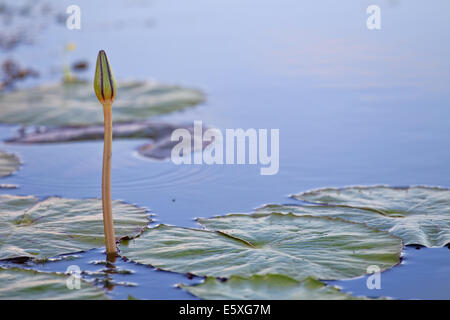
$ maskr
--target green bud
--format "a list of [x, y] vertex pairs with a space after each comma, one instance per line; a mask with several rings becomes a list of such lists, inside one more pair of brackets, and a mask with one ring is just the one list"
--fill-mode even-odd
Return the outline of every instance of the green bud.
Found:
[[100, 50], [98, 54], [94, 83], [94, 88], [96, 95], [99, 100], [101, 104], [112, 104], [114, 100], [116, 93], [117, 88], [116, 81], [113, 74], [108, 61], [106, 54], [103, 50]]

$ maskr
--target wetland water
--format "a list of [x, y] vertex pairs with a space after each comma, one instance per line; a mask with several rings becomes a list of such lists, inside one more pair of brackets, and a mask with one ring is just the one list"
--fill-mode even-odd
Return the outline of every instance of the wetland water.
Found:
[[[290, 203], [289, 194], [322, 187], [384, 184], [396, 186], [423, 185], [450, 187], [450, 131], [448, 126], [450, 115], [450, 44], [446, 40], [450, 35], [450, 25], [447, 18], [450, 7], [449, 1], [381, 1], [383, 20], [382, 29], [373, 33], [365, 27], [367, 1], [337, 3], [333, 1], [310, 2], [288, 1], [227, 1], [220, 4], [205, 0], [189, 1], [108, 1], [101, 13], [93, 1], [77, 1], [83, 11], [82, 30], [70, 31], [61, 26], [49, 24], [34, 44], [17, 47], [13, 53], [23, 64], [41, 70], [41, 77], [24, 82], [23, 87], [58, 81], [62, 75], [53, 71], [61, 65], [60, 53], [68, 41], [77, 44], [72, 58], [88, 59], [93, 67], [99, 48], [107, 51], [117, 79], [154, 79], [201, 89], [206, 95], [206, 102], [193, 109], [163, 117], [164, 121], [190, 123], [199, 119], [206, 125], [219, 128], [276, 128], [280, 130], [280, 167], [277, 175], [261, 176], [256, 165], [175, 165], [169, 161], [152, 161], [138, 156], [135, 151], [146, 140], [121, 140], [113, 142], [112, 197], [148, 208], [159, 222], [181, 226], [195, 226], [194, 217], [206, 217], [233, 212], [247, 212], [266, 203]], [[18, 189], [0, 191], [9, 194], [82, 198], [100, 197], [102, 142], [76, 142], [50, 145], [2, 145], [2, 149], [17, 153], [24, 163], [13, 176], [2, 179], [2, 183], [19, 185]], [[371, 296], [390, 296], [396, 298], [450, 298], [449, 249], [405, 248], [403, 264], [382, 273], [382, 291], [367, 290], [364, 278], [333, 282], [348, 291]], [[117, 285], [108, 294], [113, 298], [127, 298], [128, 294], [137, 298], [162, 299], [191, 299], [196, 298], [172, 285], [192, 281], [183, 275], [161, 272], [128, 262], [118, 261], [116, 267], [132, 270], [133, 274], [112, 274], [114, 281], [134, 283], [138, 286]], [[95, 249], [71, 259], [30, 266], [39, 270], [62, 271], [71, 263], [94, 272], [98, 266], [89, 262], [105, 259], [100, 249]], [[18, 127], [1, 125], [0, 138], [4, 140], [14, 135]], [[93, 73], [92, 68], [84, 75], [89, 79]], [[62, 0], [63, 7], [72, 3]]]

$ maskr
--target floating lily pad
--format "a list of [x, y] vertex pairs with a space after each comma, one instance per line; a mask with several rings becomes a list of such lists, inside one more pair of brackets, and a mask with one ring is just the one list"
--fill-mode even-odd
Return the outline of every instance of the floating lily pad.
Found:
[[1, 150], [0, 151], [0, 178], [11, 175], [11, 174], [17, 170], [20, 164], [20, 161], [18, 157], [13, 154], [7, 153]]
[[[39, 259], [45, 259], [56, 255], [86, 250], [104, 245], [104, 229], [103, 225], [101, 199], [68, 199], [52, 197], [42, 201], [33, 196], [0, 195], [0, 260], [21, 257], [27, 257]], [[113, 208], [116, 238], [128, 237], [132, 238], [140, 234], [149, 222], [148, 215], [145, 209], [118, 201], [113, 201]]]
[[[103, 111], [94, 93], [92, 82], [76, 82], [74, 83], [61, 83], [14, 91], [10, 93], [0, 95], [0, 122], [13, 124], [50, 126], [98, 124], [103, 123]], [[113, 121], [118, 122], [132, 121], [136, 120], [141, 121], [147, 118], [180, 110], [193, 106], [203, 101], [204, 97], [201, 91], [174, 86], [160, 84], [153, 82], [131, 81], [118, 83], [118, 94], [113, 106]]]
[[52, 273], [43, 273], [34, 271], [17, 269], [4, 269], [0, 268], [0, 300], [8, 299], [15, 300], [48, 300], [52, 299], [65, 300], [91, 300], [108, 299], [102, 290], [89, 284], [80, 279], [80, 288], [72, 287], [74, 289], [70, 289], [67, 285], [68, 276], [65, 276]]
[[121, 253], [129, 259], [166, 270], [182, 273], [190, 273], [201, 276], [228, 277], [234, 275], [247, 277], [256, 274], [281, 274], [300, 280], [310, 276], [319, 279], [345, 279], [365, 274], [368, 266], [377, 264], [382, 270], [398, 264], [402, 245], [401, 240], [387, 233], [369, 228], [361, 224], [352, 223], [338, 219], [319, 217], [274, 214], [236, 214], [208, 219], [198, 219], [199, 223], [209, 230], [185, 228], [163, 225], [148, 230], [139, 237], [125, 245], [120, 245]]
[[267, 206], [259, 211], [270, 212], [275, 211], [279, 212], [337, 217], [350, 221], [363, 223], [375, 228], [388, 231], [401, 238], [406, 245], [415, 244], [430, 247], [441, 247], [450, 243], [450, 190], [439, 188], [423, 187], [393, 188], [382, 186], [374, 187], [354, 187], [339, 189], [328, 188], [300, 194], [292, 197], [301, 200], [323, 205], [319, 206]]
[[232, 276], [226, 280], [222, 280], [212, 277], [207, 277], [202, 283], [195, 285], [178, 285], [183, 289], [200, 298], [212, 300], [343, 300], [358, 299], [347, 294], [332, 286], [328, 286], [321, 282], [313, 278], [309, 277], [301, 281], [296, 280], [286, 276], [269, 274], [270, 275], [254, 275], [248, 278], [237, 276]]

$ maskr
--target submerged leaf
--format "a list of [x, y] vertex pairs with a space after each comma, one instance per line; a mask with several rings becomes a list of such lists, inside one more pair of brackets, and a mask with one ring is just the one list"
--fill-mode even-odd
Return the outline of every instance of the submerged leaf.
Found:
[[[103, 113], [96, 97], [93, 92], [91, 83], [83, 82], [61, 83], [14, 91], [10, 93], [0, 95], [0, 122], [14, 124], [51, 126], [99, 124], [103, 123]], [[203, 101], [204, 97], [200, 91], [174, 86], [164, 85], [153, 82], [132, 81], [119, 83], [118, 86], [120, 93], [114, 104], [113, 121], [118, 122], [141, 120], [155, 116], [181, 110], [199, 103]]]
[[[138, 152], [143, 156], [156, 159], [165, 159], [170, 157], [173, 147], [180, 141], [171, 141], [172, 132], [178, 129], [184, 129], [190, 133], [191, 145], [194, 146], [193, 152], [202, 150], [212, 141], [202, 141], [198, 149], [194, 149], [198, 146], [194, 142], [195, 137], [193, 125], [177, 125], [161, 122], [147, 121], [113, 123], [113, 136], [115, 139], [122, 138], [149, 138], [150, 142], [138, 148]], [[19, 131], [19, 135], [6, 141], [7, 143], [22, 144], [56, 143], [65, 142], [91, 140], [103, 140], [104, 133], [104, 129], [103, 125], [90, 125], [86, 126], [65, 126], [46, 128], [37, 127]]]
[[406, 245], [415, 244], [431, 247], [441, 247], [450, 243], [450, 190], [441, 188], [423, 187], [393, 188], [382, 186], [374, 187], [352, 187], [340, 189], [327, 188], [300, 194], [292, 196], [296, 199], [318, 204], [317, 206], [266, 206], [258, 211], [263, 212], [279, 212], [320, 216], [338, 217], [350, 221], [364, 223], [371, 227], [387, 231], [401, 238]]
[[[103, 140], [104, 134], [104, 127], [102, 123], [97, 125], [62, 126], [46, 128], [38, 127], [27, 128], [27, 130], [19, 131], [17, 136], [7, 140], [6, 143], [21, 144], [40, 144], [92, 140]], [[177, 126], [172, 124], [160, 122], [146, 121], [139, 121], [135, 122], [125, 122], [113, 123], [113, 136], [115, 139], [126, 138], [148, 138], [152, 140], [157, 141], [170, 137], [173, 131], [179, 128], [183, 128], [193, 130], [187, 126], [181, 125]]]
[[213, 277], [207, 277], [202, 283], [195, 285], [178, 285], [183, 289], [200, 298], [212, 300], [343, 300], [358, 299], [347, 294], [332, 286], [328, 286], [321, 282], [313, 278], [309, 277], [301, 281], [282, 275], [267, 274], [269, 275], [254, 275], [250, 277], [231, 276], [230, 278], [224, 281]]
[[29, 270], [15, 269], [4, 269], [0, 268], [0, 300], [10, 299], [13, 300], [48, 300], [52, 299], [65, 300], [91, 300], [108, 299], [102, 290], [91, 285], [80, 279], [80, 288], [73, 287], [73, 289], [69, 289], [67, 285], [67, 280], [71, 281], [69, 277], [52, 273], [43, 273]]
[[10, 154], [0, 150], [0, 178], [3, 177], [8, 176], [17, 170], [20, 164], [20, 161], [18, 157], [13, 154]]
[[164, 225], [149, 229], [136, 239], [120, 246], [122, 254], [132, 260], [170, 271], [195, 274], [202, 276], [227, 277], [232, 275], [247, 276], [257, 274], [282, 274], [300, 280], [310, 276], [320, 279], [341, 279], [364, 275], [369, 265], [378, 265], [382, 270], [397, 265], [402, 247], [401, 240], [387, 233], [369, 228], [361, 224], [356, 224], [337, 219], [317, 217], [274, 214], [256, 215], [236, 214], [206, 219], [199, 219], [198, 222], [210, 230], [175, 227]]
[[[45, 259], [56, 255], [86, 250], [104, 245], [104, 230], [102, 216], [102, 205], [100, 199], [68, 199], [52, 197], [42, 201], [33, 196], [0, 195], [0, 260], [21, 257], [27, 257], [39, 259]], [[113, 209], [116, 237], [120, 238], [125, 237], [133, 238], [142, 232], [149, 222], [148, 215], [145, 209], [118, 201], [113, 201]]]

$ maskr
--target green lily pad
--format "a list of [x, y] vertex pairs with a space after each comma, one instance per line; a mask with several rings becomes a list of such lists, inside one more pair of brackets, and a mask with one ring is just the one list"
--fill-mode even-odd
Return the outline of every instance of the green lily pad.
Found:
[[[0, 195], [0, 260], [21, 257], [28, 257], [38, 259], [45, 259], [56, 255], [86, 250], [104, 245], [104, 230], [102, 216], [101, 199], [67, 199], [55, 197], [51, 197], [41, 201], [33, 196]], [[131, 238], [139, 235], [149, 222], [147, 210], [118, 201], [113, 201], [113, 208], [116, 238]]]
[[295, 214], [301, 214], [337, 217], [350, 221], [364, 223], [371, 227], [387, 231], [401, 238], [406, 245], [414, 244], [429, 247], [441, 247], [450, 243], [450, 190], [439, 188], [423, 187], [393, 188], [382, 186], [374, 187], [354, 187], [339, 189], [328, 188], [292, 196], [297, 199], [319, 204], [323, 206], [269, 206], [259, 210], [261, 212], [291, 212]]
[[181, 284], [178, 286], [194, 295], [201, 298], [211, 300], [345, 300], [358, 299], [341, 291], [337, 288], [333, 286], [329, 286], [313, 278], [309, 277], [301, 281], [282, 275], [267, 274], [269, 275], [255, 275], [248, 277], [232, 276], [226, 280], [222, 280], [212, 277], [207, 277], [202, 283], [195, 285], [187, 285]]
[[235, 214], [207, 219], [198, 219], [199, 223], [209, 230], [185, 228], [163, 225], [147, 230], [138, 238], [120, 246], [121, 253], [129, 259], [166, 270], [182, 273], [190, 273], [201, 276], [228, 277], [233, 275], [246, 276], [257, 274], [282, 274], [300, 280], [310, 276], [319, 279], [343, 279], [364, 275], [369, 265], [378, 265], [382, 270], [398, 264], [402, 246], [401, 240], [387, 233], [369, 228], [361, 224], [352, 223], [338, 219], [319, 217], [287, 215], [274, 213], [249, 215], [243, 214]]
[[15, 269], [4, 269], [0, 268], [0, 300], [10, 299], [13, 300], [50, 300], [54, 299], [63, 300], [91, 300], [108, 299], [102, 290], [80, 279], [80, 288], [69, 289], [67, 285], [68, 276], [61, 275], [53, 273], [43, 273], [29, 270]]
[[[180, 141], [172, 141], [171, 136], [172, 132], [177, 129], [186, 129], [191, 135], [191, 145], [194, 145], [193, 152], [201, 151], [212, 142], [208, 141], [203, 141], [198, 148], [194, 142], [195, 138], [193, 125], [178, 125], [161, 122], [147, 121], [123, 122], [113, 123], [113, 135], [114, 139], [150, 138], [150, 142], [138, 148], [138, 152], [143, 156], [159, 160], [170, 158], [173, 147]], [[103, 140], [104, 132], [104, 128], [102, 124], [97, 125], [69, 126], [62, 126], [46, 128], [37, 127], [19, 131], [17, 136], [6, 140], [7, 143], [16, 144], [41, 144], [91, 140]]]
[[[95, 95], [92, 83], [88, 82], [76, 82], [74, 83], [60, 83], [15, 91], [0, 95], [0, 122], [12, 124], [53, 126], [98, 124], [103, 123], [103, 110]], [[113, 121], [118, 122], [141, 120], [155, 116], [181, 110], [195, 105], [203, 101], [204, 97], [201, 91], [174, 86], [159, 84], [154, 82], [134, 81], [118, 83], [118, 94], [113, 106]]]
[[11, 174], [17, 170], [20, 164], [20, 160], [19, 159], [16, 155], [4, 152], [5, 151], [0, 150], [0, 178], [11, 175]]

